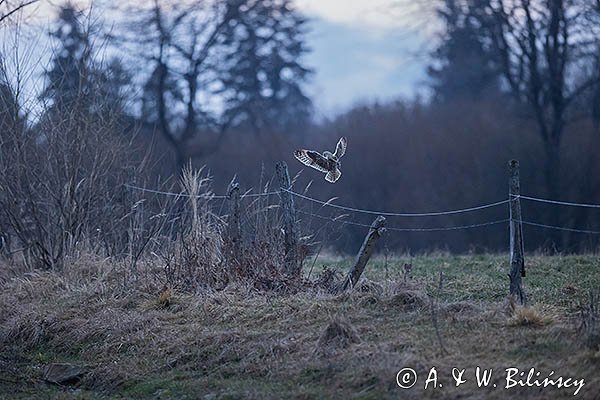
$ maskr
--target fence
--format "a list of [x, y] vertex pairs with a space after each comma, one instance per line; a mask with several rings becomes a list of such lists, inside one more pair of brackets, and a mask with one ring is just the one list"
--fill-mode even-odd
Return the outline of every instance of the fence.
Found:
[[[398, 212], [364, 209], [337, 204], [332, 200], [324, 201], [293, 191], [286, 163], [282, 162], [277, 163], [276, 168], [279, 190], [239, 194], [239, 185], [233, 183], [227, 195], [201, 196], [208, 200], [221, 199], [229, 202], [228, 234], [235, 245], [235, 254], [240, 254], [240, 200], [245, 198], [266, 197], [278, 195], [283, 219], [284, 243], [286, 255], [284, 269], [290, 275], [299, 275], [301, 266], [298, 261], [298, 239], [297, 213], [320, 219], [324, 221], [367, 228], [369, 229], [355, 262], [344, 282], [343, 288], [351, 287], [357, 282], [372, 252], [377, 239], [386, 231], [397, 232], [431, 232], [465, 230], [503, 224], [508, 224], [510, 234], [509, 238], [510, 248], [510, 294], [517, 296], [522, 303], [526, 303], [526, 297], [523, 291], [521, 278], [526, 276], [522, 225], [539, 228], [593, 235], [600, 235], [600, 230], [593, 230], [552, 225], [523, 219], [521, 211], [521, 201], [546, 204], [563, 207], [578, 207], [600, 209], [600, 204], [579, 203], [540, 198], [520, 194], [519, 163], [512, 159], [509, 163], [509, 191], [508, 198], [486, 204], [451, 210], [424, 212]], [[386, 217], [397, 217], [412, 218], [435, 217], [471, 213], [499, 207], [509, 205], [509, 215], [505, 219], [486, 221], [474, 224], [446, 226], [429, 226], [415, 227], [387, 226]], [[295, 207], [294, 199], [299, 199], [316, 204], [322, 209], [329, 208], [348, 213], [334, 218], [317, 213], [303, 211]], [[160, 195], [188, 198], [190, 194], [169, 192], [130, 185], [125, 185], [130, 189]], [[367, 224], [345, 220], [351, 214], [378, 216], [372, 224]]]

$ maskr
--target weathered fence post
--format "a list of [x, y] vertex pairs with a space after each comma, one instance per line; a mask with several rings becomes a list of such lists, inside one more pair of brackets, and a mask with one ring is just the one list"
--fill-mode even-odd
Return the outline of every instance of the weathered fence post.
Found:
[[509, 201], [510, 219], [510, 259], [511, 267], [509, 276], [510, 278], [510, 294], [517, 296], [521, 304], [525, 304], [526, 297], [522, 287], [522, 277], [525, 277], [524, 248], [523, 244], [522, 221], [520, 201], [520, 196], [519, 163], [516, 159], [509, 162], [509, 191], [510, 197]]
[[345, 279], [340, 290], [346, 290], [355, 286], [363, 272], [374, 250], [377, 240], [381, 237], [385, 230], [385, 225], [386, 219], [382, 216], [378, 216], [371, 225], [363, 243], [358, 253], [354, 264]]
[[289, 176], [287, 164], [284, 161], [276, 162], [276, 172], [279, 182], [281, 203], [284, 225], [284, 238], [285, 254], [284, 267], [285, 273], [291, 276], [299, 276], [301, 271], [298, 256], [298, 229], [296, 223], [296, 215], [293, 195], [289, 192], [291, 185], [291, 181]]
[[228, 244], [228, 266], [230, 270], [234, 267], [234, 264], [239, 264], [242, 259], [242, 239], [241, 228], [240, 205], [240, 189], [238, 183], [232, 183], [228, 191], [229, 209], [229, 214], [227, 222]]

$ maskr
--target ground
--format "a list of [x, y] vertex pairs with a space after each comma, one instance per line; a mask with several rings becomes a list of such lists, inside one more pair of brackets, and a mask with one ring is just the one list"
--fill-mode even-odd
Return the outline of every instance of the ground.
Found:
[[[424, 256], [375, 259], [366, 267], [366, 283], [351, 293], [332, 295], [316, 287], [294, 294], [257, 292], [247, 285], [233, 285], [221, 291], [184, 292], [175, 288], [170, 292], [162, 291], [160, 271], [148, 267], [134, 283], [118, 270], [122, 267], [100, 260], [78, 261], [63, 272], [16, 272], [4, 265], [0, 280], [0, 399], [94, 399], [98, 398], [183, 399], [384, 399], [388, 398], [425, 399], [562, 399], [573, 398], [577, 387], [506, 387], [507, 367], [528, 373], [532, 367], [540, 381], [554, 371], [552, 378], [560, 376], [585, 381], [575, 398], [599, 399], [600, 350], [586, 346], [585, 337], [579, 329], [581, 305], [587, 301], [589, 289], [600, 287], [600, 256], [527, 256], [526, 292], [531, 307], [522, 309], [507, 300], [508, 266], [506, 255], [480, 255], [458, 256], [436, 254]], [[41, 378], [44, 366], [57, 362], [66, 362], [86, 367], [83, 379], [71, 387], [45, 383]], [[325, 266], [346, 270], [352, 260], [327, 257], [305, 267], [313, 279]], [[419, 379], [411, 389], [402, 389], [397, 385], [397, 373], [404, 368], [413, 368]], [[479, 388], [475, 380], [475, 368], [493, 369], [490, 385]], [[451, 374], [463, 369], [465, 382], [457, 388]], [[404, 276], [404, 263], [412, 263], [411, 276]]]

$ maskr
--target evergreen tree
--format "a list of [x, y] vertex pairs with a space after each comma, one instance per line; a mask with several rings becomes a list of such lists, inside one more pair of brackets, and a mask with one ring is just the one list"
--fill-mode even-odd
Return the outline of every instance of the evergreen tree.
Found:
[[226, 49], [226, 61], [221, 71], [223, 88], [222, 92], [225, 96], [225, 106], [224, 119], [234, 125], [248, 125], [256, 132], [268, 129], [294, 129], [307, 122], [311, 114], [311, 102], [304, 92], [304, 86], [312, 71], [302, 64], [302, 57], [308, 50], [304, 41], [306, 21], [293, 7], [290, 0], [254, 0], [247, 3], [237, 18], [230, 23], [224, 37], [223, 43]]
[[24, 116], [22, 116], [18, 102], [13, 91], [7, 83], [0, 79], [0, 147], [4, 144], [15, 134], [24, 130], [25, 125]]
[[60, 8], [55, 30], [50, 33], [51, 37], [58, 41], [50, 69], [46, 70], [47, 84], [40, 97], [44, 100], [49, 102], [50, 110], [70, 109], [77, 106], [80, 111], [99, 117], [105, 117], [109, 114], [125, 114], [125, 105], [123, 89], [130, 82], [130, 77], [118, 59], [112, 59], [105, 65], [95, 62], [90, 39], [91, 32], [82, 23], [84, 15], [71, 4], [67, 4]]
[[437, 101], [448, 101], [456, 98], [469, 99], [473, 100], [479, 98], [486, 93], [498, 91], [499, 73], [494, 67], [489, 53], [481, 41], [480, 28], [472, 14], [476, 6], [473, 1], [451, 0], [445, 0], [438, 13], [445, 26], [445, 32], [439, 47], [434, 51], [435, 66], [430, 66], [428, 70], [429, 75], [432, 80], [432, 87]]
[[59, 102], [68, 105], [76, 100], [83, 88], [87, 73], [86, 68], [90, 61], [89, 40], [80, 22], [81, 14], [72, 4], [68, 3], [60, 8], [56, 29], [49, 35], [58, 42], [58, 47], [55, 51], [52, 66], [46, 73], [48, 83], [41, 97], [45, 100], [51, 100], [55, 104]]

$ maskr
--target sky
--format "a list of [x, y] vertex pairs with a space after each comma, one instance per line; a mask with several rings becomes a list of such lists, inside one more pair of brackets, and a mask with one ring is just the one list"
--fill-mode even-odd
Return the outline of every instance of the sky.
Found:
[[[306, 64], [315, 71], [306, 90], [315, 103], [316, 117], [331, 117], [357, 104], [379, 100], [383, 101], [413, 97], [425, 89], [425, 73], [428, 38], [432, 36], [426, 27], [413, 24], [414, 20], [423, 20], [423, 9], [410, 6], [410, 0], [295, 0], [296, 8], [309, 18], [307, 40], [310, 52], [305, 59]], [[31, 10], [35, 15], [39, 25], [47, 26], [55, 19], [57, 1], [42, 0]], [[75, 3], [87, 4], [89, 0], [76, 0]]]
[[379, 100], [384, 101], [391, 99], [413, 97], [424, 89], [427, 46], [428, 29], [420, 29], [409, 21], [420, 10], [408, 9], [399, 5], [397, 0], [297, 0], [296, 4], [299, 10], [310, 17], [308, 43], [312, 51], [307, 58], [307, 63], [315, 69], [315, 74], [309, 88], [317, 109], [317, 113], [326, 116], [338, 113], [357, 103]]
[[307, 64], [314, 69], [314, 75], [308, 89], [316, 106], [318, 114], [329, 115], [337, 113], [355, 104], [378, 100], [384, 101], [399, 98], [413, 97], [418, 91], [424, 80], [424, 61], [415, 56], [418, 38], [407, 38], [400, 33], [391, 30], [383, 35], [374, 35], [368, 28], [342, 24], [319, 18], [313, 18], [311, 24], [313, 29], [309, 36], [309, 46], [312, 51], [306, 58]]

